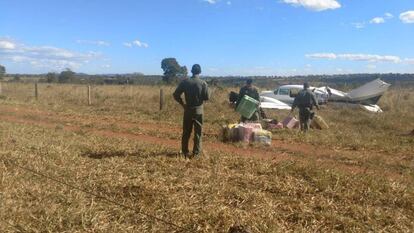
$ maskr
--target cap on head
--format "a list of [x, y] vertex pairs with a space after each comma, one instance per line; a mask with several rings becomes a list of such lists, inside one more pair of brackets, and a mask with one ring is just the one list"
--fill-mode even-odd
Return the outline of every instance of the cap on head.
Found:
[[247, 85], [251, 85], [253, 82], [253, 80], [251, 79], [247, 79], [246, 82]]
[[304, 89], [308, 89], [310, 86], [308, 82], [305, 82], [303, 85]]
[[193, 75], [196, 75], [201, 74], [201, 66], [199, 64], [195, 64], [192, 66], [192, 70], [191, 71]]

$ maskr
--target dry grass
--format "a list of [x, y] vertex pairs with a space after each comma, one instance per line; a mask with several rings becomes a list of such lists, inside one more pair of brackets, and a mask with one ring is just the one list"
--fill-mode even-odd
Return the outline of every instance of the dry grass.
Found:
[[[3, 95], [8, 97], [8, 103], [20, 103], [25, 102], [44, 109], [57, 111], [69, 114], [106, 116], [112, 119], [121, 119], [130, 121], [145, 120], [152, 120], [158, 122], [173, 123], [179, 125], [181, 121], [181, 110], [172, 97], [173, 87], [163, 87], [166, 98], [166, 109], [159, 112], [159, 87], [151, 86], [98, 86], [92, 87], [92, 99], [93, 107], [87, 106], [86, 87], [78, 85], [67, 85], [45, 84], [39, 85], [39, 102], [34, 101], [34, 93], [33, 84], [22, 84], [8, 83], [3, 85]], [[401, 137], [401, 135], [414, 129], [414, 111], [414, 89], [410, 88], [390, 90], [380, 101], [380, 105], [384, 110], [384, 114], [373, 114], [360, 109], [339, 108], [328, 107], [323, 109], [320, 113], [326, 120], [332, 128], [328, 131], [316, 131], [313, 137], [307, 137], [288, 131], [281, 131], [274, 135], [277, 138], [301, 142], [303, 141], [315, 144], [344, 149], [361, 150], [367, 149], [392, 152], [414, 153], [413, 138]], [[206, 128], [216, 132], [222, 123], [235, 123], [240, 117], [227, 105], [227, 95], [230, 89], [216, 89], [212, 101], [206, 104]], [[281, 120], [287, 115], [287, 111], [270, 111], [269, 115]]]
[[[248, 225], [255, 232], [320, 231], [347, 231], [351, 232], [391, 230], [408, 232], [412, 227], [414, 197], [412, 188], [402, 184], [372, 177], [342, 174], [338, 172], [321, 170], [314, 167], [303, 167], [290, 163], [275, 164], [224, 154], [210, 154], [200, 160], [188, 161], [175, 157], [176, 152], [167, 148], [157, 148], [128, 140], [104, 138], [33, 127], [1, 123], [2, 150], [1, 159], [6, 161], [1, 163], [1, 189], [3, 203], [1, 218], [32, 232], [165, 232], [174, 229], [170, 226], [127, 209], [104, 202], [91, 196], [17, 168], [7, 161], [12, 160], [16, 163], [61, 180], [149, 214], [157, 216], [184, 227], [192, 232], [224, 232], [234, 224]], [[3, 225], [3, 231], [13, 231]]]
[[[226, 232], [232, 225], [246, 225], [254, 232], [408, 232], [414, 230], [413, 138], [399, 135], [412, 129], [414, 100], [410, 90], [392, 91], [386, 95], [381, 104], [386, 112], [380, 116], [359, 111], [324, 109], [321, 113], [332, 126], [328, 131], [315, 131], [308, 135], [302, 135], [295, 132], [281, 131], [274, 137], [287, 141], [317, 144], [324, 147], [370, 154], [376, 159], [372, 161], [361, 158], [360, 163], [374, 163], [378, 172], [389, 169], [387, 163], [393, 153], [406, 155], [406, 159], [398, 162], [408, 171], [401, 174], [404, 179], [383, 176], [349, 173], [338, 168], [328, 169], [319, 166], [321, 161], [307, 162], [306, 166], [297, 162], [274, 162], [255, 158], [241, 157], [236, 154], [210, 151], [201, 159], [188, 161], [177, 156], [177, 150], [168, 146], [156, 146], [127, 138], [98, 136], [90, 131], [96, 128], [105, 128], [114, 131], [121, 131], [119, 124], [111, 124], [109, 120], [132, 123], [144, 121], [179, 126], [181, 119], [180, 112], [170, 95], [174, 88], [164, 87], [167, 93], [167, 107], [163, 112], [158, 111], [158, 87], [133, 87], [105, 86], [93, 87], [93, 107], [86, 106], [86, 88], [82, 86], [39, 85], [40, 100], [33, 101], [32, 85], [3, 84], [3, 96], [0, 104], [14, 107], [35, 108], [65, 115], [70, 124], [81, 124], [71, 118], [93, 119], [80, 125], [82, 130], [68, 131], [58, 124], [55, 128], [8, 122], [0, 122], [0, 196], [1, 200], [0, 223], [0, 232], [18, 232], [17, 228], [29, 232], [173, 232], [178, 230], [172, 226], [139, 213], [149, 214], [178, 225], [190, 232]], [[238, 117], [226, 104], [226, 90], [216, 90], [216, 95], [206, 107], [207, 131], [214, 132], [220, 123], [236, 121]], [[134, 209], [119, 206], [16, 167], [15, 163]], [[180, 137], [175, 133], [130, 128], [131, 132], [174, 138]], [[108, 125], [92, 121], [99, 118], [108, 119]], [[213, 135], [206, 138], [211, 141], [219, 140]], [[279, 118], [288, 113], [276, 112]], [[379, 150], [386, 153], [374, 157]]]

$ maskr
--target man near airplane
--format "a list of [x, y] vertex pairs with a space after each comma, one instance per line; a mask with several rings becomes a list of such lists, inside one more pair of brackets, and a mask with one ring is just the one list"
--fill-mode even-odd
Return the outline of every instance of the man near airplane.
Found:
[[[240, 90], [239, 94], [239, 98], [237, 102], [237, 106], [239, 104], [242, 98], [246, 95], [260, 102], [260, 96], [258, 90], [255, 86], [252, 85], [253, 81], [252, 79], [247, 79], [246, 82], [245, 86], [243, 86]], [[243, 116], [242, 115], [241, 120], [242, 122], [251, 121], [258, 121], [259, 119], [259, 108], [249, 119]]]
[[294, 110], [297, 106], [299, 109], [299, 113], [300, 127], [301, 131], [306, 132], [309, 130], [311, 121], [312, 118], [314, 113], [312, 111], [314, 105], [318, 110], [320, 109], [318, 103], [314, 94], [310, 89], [309, 91], [309, 85], [306, 81], [303, 86], [304, 88], [305, 89], [301, 90], [295, 98], [292, 107], [291, 112], [292, 114]]

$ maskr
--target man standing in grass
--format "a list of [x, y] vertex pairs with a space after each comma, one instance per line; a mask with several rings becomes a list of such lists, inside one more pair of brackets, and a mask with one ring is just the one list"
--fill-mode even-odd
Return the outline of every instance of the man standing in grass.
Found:
[[[255, 86], [252, 85], [253, 81], [252, 79], [247, 79], [246, 81], [246, 85], [241, 88], [239, 94], [239, 98], [237, 102], [237, 106], [239, 104], [242, 98], [246, 95], [260, 102], [260, 96], [258, 90]], [[242, 122], [251, 121], [259, 121], [259, 108], [251, 117], [250, 119], [247, 118], [243, 116], [242, 115], [241, 120]]]
[[[206, 82], [200, 79], [201, 69], [200, 65], [196, 64], [192, 68], [192, 77], [188, 79], [181, 81], [173, 95], [174, 99], [184, 108], [183, 127], [182, 142], [182, 152], [186, 158], [189, 157], [189, 152], [188, 145], [191, 133], [194, 126], [194, 137], [193, 156], [199, 156], [202, 151], [202, 136], [203, 114], [203, 102], [209, 100], [209, 95], [208, 86]], [[181, 96], [184, 92], [185, 99], [185, 104], [181, 97]]]
[[304, 89], [300, 91], [296, 97], [295, 98], [292, 107], [291, 112], [292, 114], [294, 110], [297, 106], [299, 109], [299, 115], [300, 125], [301, 131], [306, 132], [307, 132], [310, 126], [311, 120], [313, 116], [314, 113], [312, 111], [313, 106], [315, 106], [319, 111], [319, 106], [315, 96], [313, 92], [309, 90], [310, 86], [306, 81], [304, 84]]

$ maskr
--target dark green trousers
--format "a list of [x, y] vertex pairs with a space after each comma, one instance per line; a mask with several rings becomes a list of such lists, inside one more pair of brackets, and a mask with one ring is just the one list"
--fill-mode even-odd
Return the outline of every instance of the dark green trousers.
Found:
[[311, 112], [310, 108], [299, 108], [299, 115], [300, 125], [300, 129], [305, 132], [309, 130], [311, 121], [311, 116], [312, 110]]
[[188, 146], [191, 135], [193, 129], [194, 127], [194, 136], [193, 155], [199, 155], [202, 151], [202, 132], [203, 118], [203, 114], [199, 114], [194, 110], [190, 109], [186, 109], [184, 112], [183, 124], [182, 145], [182, 151], [184, 155], [189, 155], [189, 151]]

